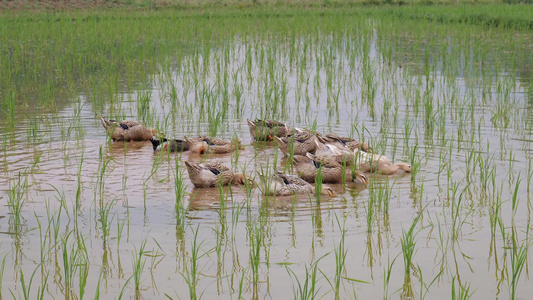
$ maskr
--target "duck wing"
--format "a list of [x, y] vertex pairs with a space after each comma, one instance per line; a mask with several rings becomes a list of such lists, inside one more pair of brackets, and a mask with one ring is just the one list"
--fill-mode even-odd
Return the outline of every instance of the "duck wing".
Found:
[[120, 126], [128, 126], [126, 127], [130, 128], [134, 126], [139, 126], [140, 124], [138, 122], [129, 120], [124, 120], [120, 122]]
[[297, 176], [284, 174], [278, 171], [274, 176], [276, 179], [277, 177], [279, 181], [286, 185], [293, 185], [304, 186], [308, 185], [308, 183], [302, 179], [298, 177]]
[[230, 171], [230, 169], [228, 167], [221, 164], [215, 163], [205, 163], [203, 164], [198, 164], [201, 165], [204, 169], [208, 170], [214, 174], [217, 175], [224, 172]]
[[273, 120], [264, 120], [256, 119], [255, 124], [258, 126], [262, 126], [270, 128], [281, 127], [285, 127], [286, 125], [286, 124], [279, 121]]
[[356, 141], [355, 139], [348, 137], [343, 137], [338, 135], [334, 133], [330, 133], [325, 136], [325, 137], [331, 141], [333, 142], [334, 141], [338, 142], [344, 145], [345, 145], [350, 142]]

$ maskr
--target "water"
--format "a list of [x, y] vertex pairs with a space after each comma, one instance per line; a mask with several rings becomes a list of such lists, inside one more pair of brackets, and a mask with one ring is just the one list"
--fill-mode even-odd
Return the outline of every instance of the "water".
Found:
[[[224, 139], [240, 138], [245, 148], [236, 154], [202, 156], [189, 153], [154, 154], [150, 142], [109, 142], [98, 118], [101, 112], [88, 91], [67, 99], [57, 99], [55, 109], [39, 110], [27, 107], [18, 108], [13, 125], [2, 118], [3, 148], [1, 154], [0, 199], [5, 203], [0, 213], [0, 258], [6, 257], [1, 294], [22, 296], [21, 273], [27, 284], [35, 270], [31, 293], [35, 294], [46, 281], [45, 297], [67, 294], [64, 256], [80, 259], [74, 262], [72, 290], [79, 295], [79, 266], [87, 266], [86, 296], [92, 297], [99, 286], [101, 296], [118, 295], [123, 289], [127, 298], [188, 298], [193, 274], [192, 255], [197, 251], [197, 294], [205, 298], [243, 298], [289, 299], [317, 264], [316, 294], [333, 299], [336, 275], [340, 277], [339, 298], [373, 298], [387, 294], [393, 298], [410, 298], [405, 282], [405, 269], [401, 241], [420, 212], [422, 216], [414, 228], [415, 246], [410, 275], [414, 298], [450, 299], [452, 280], [475, 291], [475, 298], [507, 298], [510, 281], [502, 277], [510, 267], [511, 226], [516, 226], [517, 242], [524, 245], [529, 222], [532, 142], [531, 109], [522, 80], [509, 72], [489, 73], [468, 70], [460, 63], [447, 68], [459, 70], [454, 77], [440, 62], [424, 66], [417, 53], [405, 50], [411, 41], [387, 44], [381, 37], [387, 34], [376, 21], [368, 21], [363, 29], [342, 28], [331, 32], [311, 32], [297, 36], [294, 45], [279, 32], [277, 37], [236, 37], [206, 52], [209, 59], [187, 56], [168, 72], [162, 62], [160, 72], [151, 75], [150, 90], [123, 90], [104, 104], [104, 117], [113, 113], [157, 127], [169, 137], [180, 137], [211, 132]], [[389, 156], [394, 161], [412, 163], [416, 173], [371, 177], [371, 187], [332, 185], [338, 196], [318, 200], [308, 196], [265, 198], [255, 186], [249, 192], [243, 187], [195, 189], [188, 178], [183, 161], [216, 161], [253, 176], [262, 168], [286, 168], [286, 161], [273, 143], [252, 142], [245, 119], [260, 117], [285, 120], [289, 125], [352, 136], [369, 142], [376, 152]], [[15, 185], [27, 181], [29, 187], [22, 192], [23, 206], [19, 225], [7, 204]], [[140, 290], [136, 294], [132, 277], [135, 259], [145, 241]], [[176, 210], [175, 174], [181, 174], [186, 187], [181, 210]], [[518, 298], [526, 298], [533, 290], [525, 273], [521, 275], [517, 291]], [[384, 54], [388, 46], [413, 58]], [[449, 43], [456, 48], [459, 43], [452, 35]], [[147, 110], [138, 109], [147, 98]], [[515, 210], [513, 204], [514, 193], [519, 201]], [[388, 209], [379, 199], [389, 200]], [[392, 273], [386, 288], [386, 274]]]

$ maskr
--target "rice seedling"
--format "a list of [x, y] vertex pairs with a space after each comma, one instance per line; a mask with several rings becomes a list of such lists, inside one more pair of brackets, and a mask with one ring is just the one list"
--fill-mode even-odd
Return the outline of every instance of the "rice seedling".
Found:
[[137, 294], [140, 293], [140, 286], [142, 282], [142, 274], [144, 270], [146, 259], [145, 257], [148, 252], [145, 249], [147, 240], [145, 238], [138, 249], [135, 248], [136, 252], [132, 252], [132, 265], [133, 275], [132, 275], [134, 282], [135, 287], [135, 291]]
[[127, 219], [125, 219], [121, 222], [117, 220], [116, 225], [117, 223], [117, 237], [116, 235], [117, 243], [117, 252], [120, 253], [120, 244], [122, 239], [124, 227], [127, 221]]
[[[488, 191], [489, 187], [489, 181], [492, 176], [496, 173], [496, 167], [494, 164], [494, 154], [483, 157], [483, 154], [480, 153], [477, 158], [478, 163], [480, 172], [479, 177], [480, 175], [480, 181], [482, 186], [481, 186], [483, 191]], [[489, 153], [489, 147], [487, 144], [487, 153]]]
[[528, 209], [531, 209], [531, 199], [530, 194], [531, 196], [530, 190], [531, 182], [533, 178], [533, 170], [531, 160], [530, 160], [528, 165], [527, 172], [527, 182], [526, 186], [527, 192], [527, 205]]
[[185, 195], [187, 187], [184, 183], [184, 178], [183, 171], [181, 171], [177, 159], [175, 160], [174, 177], [175, 203], [175, 210], [177, 223], [183, 232], [185, 228], [186, 212], [185, 199]]
[[124, 198], [123, 205], [126, 205], [124, 206], [129, 207], [128, 202], [128, 198], [125, 192], [127, 189], [127, 181], [128, 177], [127, 166], [127, 148], [128, 143], [124, 143], [124, 149], [123, 160], [124, 168], [122, 176], [122, 181], [121, 179], [122, 184], [122, 188], [124, 191]]
[[83, 237], [79, 236], [79, 240], [81, 245], [82, 245], [81, 250], [84, 251], [84, 257], [82, 253], [82, 255], [79, 263], [78, 264], [79, 271], [78, 277], [79, 275], [79, 292], [78, 290], [79, 298], [80, 300], [84, 298], [85, 292], [89, 277], [89, 264], [88, 257]]
[[[132, 274], [124, 283], [118, 297], [118, 299], [122, 299], [123, 296], [127, 286], [129, 282], [133, 277], [134, 279], [134, 275]], [[136, 293], [137, 296], [140, 296], [139, 293]]]
[[458, 184], [454, 184], [452, 200], [451, 205], [452, 229], [451, 237], [452, 241], [456, 241], [462, 234], [462, 227], [466, 222], [466, 218], [473, 212], [473, 208], [468, 208], [466, 213], [462, 213], [464, 208], [463, 205], [463, 201], [465, 197], [465, 193], [468, 191], [469, 183], [461, 192], [458, 198], [456, 198], [456, 194], [458, 189]]
[[220, 182], [217, 185], [219, 192], [220, 205], [218, 209], [219, 220], [224, 229], [226, 226], [226, 216], [227, 202], [230, 201], [230, 197], [232, 196], [231, 185], [228, 186], [228, 196], [224, 191], [224, 189]]
[[374, 213], [375, 203], [376, 199], [374, 190], [377, 183], [374, 183], [374, 181], [372, 181], [369, 187], [370, 193], [369, 201], [366, 207], [366, 219], [367, 231], [368, 233], [372, 232], [373, 226]]
[[198, 294], [198, 285], [201, 273], [199, 264], [199, 260], [203, 257], [209, 255], [212, 250], [209, 250], [203, 253], [200, 253], [201, 248], [204, 243], [203, 241], [198, 244], [198, 237], [199, 227], [197, 227], [196, 230], [193, 230], [194, 237], [192, 241], [190, 253], [191, 253], [191, 257], [189, 258], [189, 262], [184, 267], [184, 272], [180, 274], [184, 277], [184, 278], [188, 286], [189, 291], [189, 295], [191, 299], [197, 299], [202, 296]]
[[529, 232], [530, 226], [530, 220], [528, 217], [527, 221], [524, 241], [521, 244], [518, 239], [518, 234], [514, 222], [517, 206], [519, 202], [518, 191], [521, 181], [518, 177], [512, 199], [512, 224], [510, 230], [511, 232], [509, 238], [503, 225], [503, 222], [500, 217], [499, 220], [502, 237], [505, 241], [507, 237], [510, 241], [510, 245], [506, 246], [508, 247], [509, 256], [511, 261], [510, 268], [512, 270], [505, 269], [505, 277], [508, 281], [509, 295], [510, 299], [517, 299], [517, 289], [518, 283], [525, 265], [526, 265], [530, 245], [531, 245]]
[[322, 166], [320, 166], [317, 171], [317, 175], [315, 179], [315, 196], [317, 205], [319, 205], [321, 200], [322, 186], [323, 177]]
[[[38, 226], [40, 241], [39, 240], [40, 252], [40, 258], [41, 266], [43, 269], [41, 273], [45, 272], [44, 268], [47, 254], [50, 252], [51, 248], [55, 247], [55, 245], [54, 245], [48, 249], [47, 248], [47, 241], [49, 241], [49, 237], [48, 239], [44, 232], [43, 234], [41, 223], [38, 217], [36, 216], [35, 215]], [[0, 285], [3, 273], [3, 268], [5, 264], [5, 256], [4, 258], [3, 264], [0, 270]], [[47, 231], [51, 229], [49, 228], [48, 227]], [[49, 225], [47, 226], [50, 226], [50, 222]], [[45, 286], [45, 284], [42, 285]]]
[[318, 264], [327, 254], [325, 254], [312, 263], [309, 267], [305, 266], [305, 272], [304, 279], [301, 281], [295, 272], [287, 266], [285, 267], [291, 279], [294, 278], [298, 286], [295, 285], [293, 279], [291, 282], [293, 291], [293, 295], [295, 299], [314, 299], [317, 297], [320, 290], [316, 285], [319, 280], [317, 277], [319, 271]]
[[426, 296], [429, 291], [430, 287], [441, 277], [444, 271], [445, 270], [442, 270], [438, 273], [436, 275], [430, 283], [429, 284], [425, 284], [422, 270], [420, 266], [417, 266], [417, 270], [418, 272], [417, 276], [420, 280], [420, 291], [419, 298], [424, 300]]
[[2, 106], [0, 107], [5, 120], [7, 120], [10, 127], [14, 126], [16, 109], [15, 92], [11, 90], [7, 93], [7, 94], [2, 102]]
[[418, 212], [418, 214], [414, 219], [408, 231], [404, 231], [402, 236], [400, 240], [401, 244], [404, 264], [404, 282], [402, 288], [401, 296], [404, 297], [410, 298], [414, 297], [414, 293], [412, 287], [411, 272], [413, 256], [415, 252], [416, 242], [416, 235], [415, 228], [420, 219], [422, 214]]
[[[46, 204], [46, 210], [48, 225], [49, 223], [46, 233], [49, 237], [48, 238], [49, 250], [53, 249], [57, 245], [59, 245], [60, 241], [59, 237], [60, 233], [61, 225], [61, 216], [62, 206], [57, 210], [51, 211], [50, 203], [48, 201]], [[46, 244], [43, 241], [41, 244], [42, 245]], [[41, 256], [44, 258], [44, 255]], [[44, 253], [44, 248], [43, 251]]]
[[153, 239], [153, 240], [157, 246], [158, 247], [154, 250], [147, 252], [147, 255], [151, 258], [150, 265], [150, 272], [152, 283], [152, 289], [157, 292], [156, 277], [154, 276], [154, 272], [159, 264], [163, 261], [166, 256], [166, 253], [157, 240]]
[[82, 183], [82, 169], [84, 158], [85, 151], [82, 151], [80, 162], [78, 167], [77, 180], [77, 186], [75, 198], [75, 207], [76, 213], [75, 211], [74, 215], [81, 210], [81, 204], [82, 188], [83, 190]]
[[160, 153], [154, 158], [150, 171], [148, 172], [148, 176], [144, 179], [142, 184], [143, 188], [143, 200], [144, 210], [146, 211], [147, 207], [146, 205], [147, 195], [147, 191], [149, 186], [149, 182], [154, 176], [158, 171], [163, 163], [163, 157], [164, 153]]
[[28, 191], [28, 179], [26, 173], [22, 174], [19, 172], [17, 177], [13, 181], [10, 185], [8, 192], [8, 199], [7, 204], [9, 212], [12, 216], [14, 233], [16, 234], [20, 233], [21, 228], [20, 227], [23, 218], [21, 214], [26, 200], [26, 196]]
[[335, 258], [336, 266], [334, 280], [334, 287], [335, 299], [340, 299], [340, 287], [341, 279], [346, 278], [342, 276], [345, 272], [345, 267], [347, 252], [345, 249], [345, 238], [346, 232], [345, 223], [343, 223], [342, 228], [339, 220], [337, 215], [335, 215], [336, 221], [339, 227], [341, 234], [338, 247], [335, 247], [334, 254], [335, 252]]
[[397, 255], [391, 262], [389, 257], [387, 261], [386, 270], [384, 267], [384, 288], [383, 286], [384, 291], [383, 298], [385, 299], [389, 299], [388, 294], [389, 290], [389, 286], [392, 272], [392, 269], [396, 260], [398, 257]]
[[520, 176], [520, 172], [518, 175], [513, 193], [511, 204], [512, 204], [513, 219], [517, 212], [519, 201], [518, 193], [521, 181]]
[[61, 208], [68, 214], [67, 202], [66, 197], [64, 192], [60, 192], [55, 186], [49, 184], [49, 186], [58, 194], [54, 196], [59, 203]]
[[407, 119], [404, 124], [404, 129], [403, 133], [404, 133], [403, 137], [404, 143], [404, 149], [409, 149], [409, 147], [410, 143], [409, 143], [411, 135], [412, 135], [413, 127], [414, 125], [412, 120], [408, 119]]
[[466, 300], [471, 298], [475, 291], [470, 292], [470, 284], [466, 283], [462, 284], [459, 280], [457, 284], [458, 286], [457, 288], [456, 285], [456, 277], [454, 276], [452, 280], [452, 284], [451, 289], [452, 290], [451, 297], [454, 300]]
[[84, 238], [80, 235], [76, 236], [76, 242], [69, 244], [69, 239], [73, 231], [71, 231], [61, 240], [63, 271], [63, 277], [64, 283], [63, 288], [63, 292], [66, 298], [71, 298], [75, 296], [74, 287], [74, 280], [77, 275], [79, 279], [79, 293], [78, 297], [82, 299], [84, 295], [87, 282], [89, 267], [88, 255], [84, 240]]
[[105, 182], [106, 182], [105, 177], [108, 166], [111, 160], [105, 155], [101, 145], [99, 148], [99, 161], [98, 170], [96, 174], [97, 180], [96, 189], [94, 190], [94, 194], [95, 208], [104, 209], [104, 204]]
[[113, 215], [110, 219], [110, 214], [111, 210], [114, 205], [116, 199], [112, 199], [112, 200], [105, 204], [102, 208], [98, 210], [98, 214], [100, 223], [100, 227], [102, 232], [102, 238], [104, 242], [106, 242], [108, 238], [111, 229], [110, 227], [115, 215]]
[[238, 293], [238, 298], [241, 299], [243, 294], [244, 288], [244, 281], [246, 272], [244, 271], [243, 270], [241, 277], [240, 282], [239, 280]]
[[250, 229], [248, 238], [249, 242], [249, 264], [251, 272], [251, 279], [253, 294], [257, 296], [260, 281], [259, 280], [259, 271], [261, 260], [261, 246], [263, 243], [264, 236], [263, 229], [260, 224], [254, 224]]
[[[517, 236], [516, 229], [513, 225], [511, 228], [511, 235], [509, 238], [511, 241], [511, 245], [508, 246], [508, 251], [511, 262], [510, 263], [510, 271], [507, 267], [505, 270], [505, 278], [508, 283], [509, 295], [510, 299], [516, 299], [517, 295], [517, 291], [518, 283], [522, 274], [524, 267], [527, 262], [528, 253], [530, 245], [529, 236], [529, 226], [526, 232], [526, 239], [523, 243], [519, 244], [517, 240]], [[502, 229], [502, 235], [504, 238], [507, 236], [503, 231], [505, 229]]]
[[4, 273], [7, 255], [9, 254], [5, 254], [3, 260], [2, 258], [2, 262], [0, 266], [0, 296], [1, 298], [1, 294], [3, 282]]
[[102, 270], [99, 275], [98, 282], [97, 282], [95, 294], [94, 299], [96, 300], [100, 299], [100, 287], [102, 276]]
[[37, 115], [37, 111], [35, 111], [33, 117], [26, 115], [29, 124], [27, 128], [27, 139], [29, 144], [34, 143], [32, 144], [37, 144], [40, 140], [41, 139], [41, 135], [39, 132], [39, 120]]
[[[21, 269], [20, 274], [20, 282], [22, 289], [22, 293], [23, 293], [22, 297], [16, 297], [12, 290], [10, 290], [11, 295], [15, 298], [32, 299], [31, 294], [31, 289], [33, 282], [34, 277], [37, 271], [40, 267], [40, 265], [38, 265], [34, 270], [31, 276], [27, 285], [25, 281], [24, 274]], [[44, 289], [46, 285], [48, 277], [49, 276], [45, 276], [45, 280], [43, 285], [38, 292], [36, 299], [44, 299]]]

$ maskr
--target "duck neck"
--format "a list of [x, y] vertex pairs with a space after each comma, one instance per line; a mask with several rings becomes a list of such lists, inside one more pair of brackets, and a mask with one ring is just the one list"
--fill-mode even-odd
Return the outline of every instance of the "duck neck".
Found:
[[388, 166], [379, 171], [381, 172], [379, 173], [386, 175], [390, 175], [396, 173], [400, 168], [401, 167], [397, 164], [393, 164], [393, 165]]

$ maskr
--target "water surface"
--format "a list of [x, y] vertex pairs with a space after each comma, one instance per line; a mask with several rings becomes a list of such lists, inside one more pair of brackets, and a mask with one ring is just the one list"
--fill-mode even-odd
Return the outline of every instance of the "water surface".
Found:
[[[415, 23], [374, 19], [349, 21], [332, 24], [321, 21], [309, 29], [248, 31], [211, 44], [191, 39], [179, 55], [157, 59], [157, 70], [146, 70], [149, 81], [142, 89], [123, 86], [102, 99], [83, 87], [75, 96], [56, 95], [53, 106], [19, 106], [12, 120], [4, 115], [0, 123], [2, 134], [0, 197], [4, 204], [0, 220], [0, 253], [5, 259], [1, 294], [22, 297], [21, 276], [27, 284], [35, 270], [31, 294], [59, 297], [68, 293], [68, 270], [72, 270], [71, 293], [80, 296], [80, 278], [87, 277], [85, 296], [102, 295], [151, 298], [189, 298], [192, 289], [203, 298], [242, 298], [281, 299], [297, 297], [298, 289], [317, 265], [314, 291], [318, 297], [367, 299], [376, 297], [450, 299], [453, 286], [469, 287], [475, 298], [509, 297], [511, 286], [513, 240], [529, 254], [529, 214], [531, 193], [532, 117], [527, 72], [517, 72], [506, 54], [515, 46], [509, 37], [492, 50], [484, 47], [514, 33], [504, 31], [483, 35], [483, 28], [428, 24], [422, 32]], [[371, 176], [368, 189], [350, 184], [332, 186], [338, 196], [318, 199], [308, 196], [265, 198], [257, 187], [194, 189], [187, 175], [183, 161], [217, 161], [258, 179], [257, 171], [266, 168], [292, 171], [274, 144], [252, 142], [245, 119], [274, 118], [293, 126], [346, 135], [369, 142], [376, 151], [398, 162], [409, 162], [416, 172], [392, 176]], [[209, 133], [228, 140], [238, 136], [245, 148], [233, 154], [202, 156], [190, 153], [154, 153], [149, 142], [112, 142], [106, 137], [98, 116], [139, 120], [173, 138]], [[402, 247], [412, 223], [414, 248], [411, 265], [405, 266], [406, 247]], [[517, 281], [517, 298], [526, 298], [533, 290], [525, 273]], [[24, 200], [19, 219], [12, 211], [12, 199]], [[134, 266], [141, 266], [139, 291], [135, 293]], [[29, 97], [16, 103], [42, 103]], [[183, 182], [184, 194], [176, 182]]]

